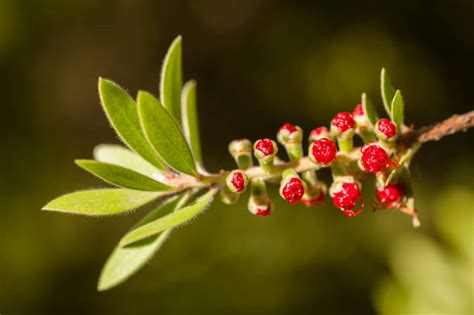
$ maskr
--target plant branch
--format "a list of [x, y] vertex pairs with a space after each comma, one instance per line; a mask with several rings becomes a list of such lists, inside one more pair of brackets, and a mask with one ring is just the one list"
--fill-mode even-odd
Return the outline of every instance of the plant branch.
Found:
[[[406, 126], [401, 140], [406, 146], [410, 147], [416, 143], [423, 143], [431, 141], [436, 141], [444, 137], [461, 131], [465, 131], [474, 126], [474, 111], [459, 115], [454, 115], [443, 121], [430, 126], [421, 128], [417, 130]], [[263, 178], [268, 179], [278, 177], [284, 169], [291, 167], [298, 173], [309, 170], [317, 170], [321, 168], [306, 157], [302, 157], [297, 163], [283, 162], [275, 165], [273, 170], [269, 173], [259, 166], [255, 166], [248, 169], [245, 172], [250, 179], [255, 178]], [[223, 170], [220, 173], [203, 175], [201, 179], [197, 179], [187, 175], [180, 175], [174, 176], [167, 182], [179, 190], [183, 190], [189, 188], [202, 188], [213, 184], [222, 185], [227, 172]], [[360, 151], [357, 147], [352, 149], [350, 153], [345, 153], [339, 152], [337, 159], [342, 160], [348, 158], [353, 160]]]
[[444, 137], [461, 131], [465, 131], [470, 128], [474, 126], [474, 110], [464, 114], [454, 115], [447, 119], [441, 122], [420, 129], [415, 132], [417, 142], [424, 143], [430, 141], [437, 141]]

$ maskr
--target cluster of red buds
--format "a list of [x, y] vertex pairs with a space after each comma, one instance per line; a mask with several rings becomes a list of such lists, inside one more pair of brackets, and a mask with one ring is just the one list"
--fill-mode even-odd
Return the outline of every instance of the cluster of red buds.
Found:
[[[405, 186], [411, 184], [406, 179], [406, 169], [400, 165], [404, 162], [406, 150], [398, 150], [396, 142], [400, 131], [396, 124], [389, 119], [382, 118], [371, 124], [362, 104], [358, 104], [352, 112], [338, 112], [331, 121], [330, 128], [322, 126], [315, 128], [309, 133], [307, 157], [303, 153], [303, 130], [298, 126], [288, 123], [283, 124], [279, 129], [276, 136], [277, 142], [270, 138], [259, 139], [253, 143], [246, 139], [232, 141], [229, 146], [229, 151], [240, 168], [229, 172], [226, 178], [226, 187], [221, 192], [222, 201], [233, 204], [246, 189], [246, 185], [250, 185], [249, 211], [256, 215], [267, 215], [271, 213], [272, 203], [266, 189], [266, 183], [280, 181], [279, 195], [290, 204], [301, 203], [308, 207], [319, 205], [325, 201], [325, 195], [329, 194], [333, 205], [348, 217], [356, 217], [363, 211], [365, 204], [362, 189], [362, 180], [365, 174], [373, 174], [376, 181], [375, 200], [371, 200], [374, 210], [395, 208], [411, 215], [418, 222], [411, 198], [406, 192]], [[332, 173], [333, 182], [330, 187], [318, 178], [317, 171], [328, 167]], [[277, 156], [279, 150], [276, 142], [284, 147], [289, 160], [285, 162]], [[357, 134], [365, 144], [359, 147], [354, 147], [354, 138]], [[253, 167], [253, 156], [258, 162], [260, 167]]]

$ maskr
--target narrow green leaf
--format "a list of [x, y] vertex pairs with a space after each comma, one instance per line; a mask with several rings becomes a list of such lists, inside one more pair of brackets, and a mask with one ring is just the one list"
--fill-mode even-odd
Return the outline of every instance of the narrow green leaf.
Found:
[[102, 144], [95, 147], [93, 152], [94, 158], [98, 161], [118, 165], [130, 169], [147, 176], [151, 178], [155, 178], [159, 179], [163, 177], [163, 173], [140, 156], [126, 148], [120, 145]]
[[196, 81], [192, 80], [187, 82], [183, 87], [181, 104], [182, 104], [182, 122], [185, 136], [188, 142], [191, 147], [193, 155], [195, 159], [199, 166], [202, 166], [202, 160], [199, 128], [197, 106]]
[[391, 116], [391, 106], [393, 98], [395, 94], [395, 90], [392, 85], [391, 81], [385, 69], [386, 68], [382, 68], [381, 73], [381, 94], [384, 106], [385, 109], [388, 115]]
[[[124, 247], [117, 245], [107, 260], [102, 270], [98, 284], [98, 291], [104, 291], [110, 289], [124, 282], [143, 267], [146, 262], [150, 260], [161, 247], [172, 231], [172, 228], [157, 235], [144, 239], [132, 245]], [[147, 223], [152, 221], [161, 216], [166, 215], [174, 210], [178, 209], [184, 205], [188, 199], [189, 195], [187, 193], [181, 196], [173, 196], [153, 210], [140, 221], [136, 227], [139, 227]]]
[[126, 234], [120, 243], [123, 247], [124, 246], [134, 243], [143, 239], [157, 234], [165, 230], [184, 223], [197, 215], [207, 207], [212, 201], [217, 190], [211, 189], [205, 194], [197, 199], [195, 203], [186, 207], [185, 207], [140, 227]]
[[401, 130], [401, 128], [404, 122], [404, 103], [400, 90], [397, 90], [395, 94], [392, 102], [391, 107], [392, 112], [391, 115], [393, 123], [397, 126], [399, 133]]
[[364, 114], [366, 117], [372, 130], [376, 130], [375, 129], [376, 124], [379, 119], [379, 117], [372, 103], [365, 93], [363, 93], [362, 96], [362, 104], [364, 112]]
[[42, 208], [45, 210], [75, 214], [79, 214], [93, 216], [111, 215], [129, 211], [140, 207], [146, 204], [161, 195], [163, 193], [157, 192], [145, 192], [126, 189], [100, 189], [96, 190], [88, 190], [71, 193], [60, 197], [52, 201]]
[[171, 115], [159, 102], [154, 96], [146, 92], [140, 91], [137, 96], [138, 102], [139, 116], [142, 127], [148, 140], [162, 159], [171, 167], [177, 171], [191, 175], [197, 175], [196, 168], [192, 154], [180, 127]]
[[181, 36], [178, 36], [172, 43], [166, 55], [162, 66], [160, 86], [160, 98], [163, 105], [173, 116], [180, 123], [181, 115], [181, 107], [180, 102], [182, 83], [182, 50], [181, 45], [182, 41]]
[[75, 163], [85, 170], [109, 183], [120, 187], [144, 191], [168, 191], [173, 190], [173, 188], [132, 170], [113, 164], [100, 162], [93, 160], [76, 160]]
[[165, 170], [164, 166], [147, 141], [141, 129], [137, 111], [137, 107], [134, 100], [130, 97], [126, 91], [113, 82], [99, 77], [99, 91], [101, 102], [108, 119], [124, 143], [150, 163], [160, 169]]

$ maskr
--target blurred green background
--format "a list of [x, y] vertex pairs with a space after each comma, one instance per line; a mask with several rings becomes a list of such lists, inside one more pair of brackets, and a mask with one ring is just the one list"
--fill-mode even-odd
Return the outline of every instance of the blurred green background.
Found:
[[168, 45], [176, 35], [183, 34], [184, 77], [197, 79], [203, 149], [208, 169], [233, 168], [226, 144], [236, 138], [272, 137], [283, 122], [299, 123], [306, 131], [328, 122], [337, 111], [352, 110], [364, 90], [382, 109], [379, 94], [379, 70], [385, 65], [396, 86], [402, 89], [407, 106], [406, 121], [420, 126], [473, 109], [472, 58], [474, 54], [474, 6], [472, 0], [384, 1], [369, 0], [346, 3], [335, 1], [208, 0], [192, 1], [0, 0], [0, 41], [1, 131], [3, 135], [0, 181], [0, 314], [441, 314], [473, 314], [473, 208], [474, 200], [473, 131], [426, 144], [412, 163], [422, 228], [413, 231], [408, 217], [393, 210], [374, 214], [368, 210], [355, 219], [348, 219], [330, 205], [316, 208], [288, 207], [272, 192], [276, 205], [273, 215], [264, 219], [249, 215], [245, 199], [230, 208], [217, 201], [202, 217], [175, 232], [156, 258], [125, 284], [109, 292], [97, 293], [96, 284], [102, 265], [121, 236], [143, 213], [99, 219], [40, 212], [42, 205], [62, 193], [104, 185], [72, 164], [73, 158], [90, 158], [96, 143], [119, 143], [100, 108], [96, 85], [98, 76], [110, 77], [134, 95], [139, 88], [158, 94], [159, 69]]

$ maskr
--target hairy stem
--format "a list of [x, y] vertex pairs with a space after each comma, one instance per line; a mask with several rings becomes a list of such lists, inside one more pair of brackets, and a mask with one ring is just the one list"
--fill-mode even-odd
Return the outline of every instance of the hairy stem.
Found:
[[474, 126], [474, 110], [464, 114], [454, 115], [447, 119], [441, 122], [420, 129], [415, 132], [415, 137], [417, 142], [424, 143], [430, 141], [437, 141], [444, 137], [461, 131], [465, 131], [470, 128]]

